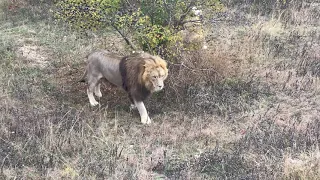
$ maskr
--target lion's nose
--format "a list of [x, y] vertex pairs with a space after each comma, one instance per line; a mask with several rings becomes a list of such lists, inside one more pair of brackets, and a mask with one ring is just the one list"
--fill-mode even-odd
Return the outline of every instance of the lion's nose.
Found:
[[158, 86], [160, 90], [161, 89], [164, 87], [161, 85]]

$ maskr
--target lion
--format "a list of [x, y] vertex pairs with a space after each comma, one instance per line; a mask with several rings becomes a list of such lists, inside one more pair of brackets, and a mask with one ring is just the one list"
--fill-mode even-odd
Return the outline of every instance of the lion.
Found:
[[100, 98], [102, 94], [100, 90], [100, 79], [105, 79], [116, 86], [121, 87], [127, 92], [132, 105], [138, 109], [142, 123], [147, 124], [152, 123], [144, 104], [143, 101], [147, 99], [152, 93], [162, 90], [164, 87], [164, 81], [168, 75], [167, 62], [158, 56], [154, 56], [144, 52], [137, 52], [125, 57], [103, 50], [99, 50], [92, 53], [87, 56], [87, 66], [84, 75], [80, 81], [88, 81], [87, 95], [91, 106], [95, 106], [99, 104], [94, 97], [94, 95]]

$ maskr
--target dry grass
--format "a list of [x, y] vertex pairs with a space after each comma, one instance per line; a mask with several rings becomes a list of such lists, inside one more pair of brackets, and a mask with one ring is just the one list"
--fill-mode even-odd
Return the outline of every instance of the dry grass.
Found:
[[[304, 6], [298, 11], [293, 11], [291, 20], [295, 23], [287, 23], [285, 18], [278, 18], [276, 13], [270, 18], [232, 9], [216, 15], [214, 22], [207, 26], [208, 49], [180, 54], [180, 62], [170, 65], [170, 76], [164, 91], [156, 94], [146, 103], [154, 122], [149, 126], [140, 125], [137, 111], [129, 111], [129, 100], [124, 92], [108, 84], [103, 84], [103, 96], [100, 100], [101, 106], [96, 108], [90, 108], [85, 91], [85, 83], [72, 84], [83, 72], [85, 55], [96, 48], [102, 48], [123, 54], [127, 53], [120, 38], [111, 32], [100, 32], [92, 36], [84, 36], [51, 21], [41, 19], [50, 16], [38, 7], [30, 7], [23, 3], [15, 12], [2, 11], [8, 6], [1, 3], [2, 14], [6, 14], [0, 24], [0, 135], [0, 178], [7, 179], [319, 179], [319, 131], [320, 93], [318, 40], [320, 36], [315, 9], [320, 4], [303, 2]], [[22, 18], [21, 12], [28, 12], [28, 18]]]
[[319, 163], [320, 158], [318, 149], [314, 150], [316, 151], [306, 153], [302, 153], [297, 157], [292, 157], [291, 155], [287, 155], [285, 158], [284, 163], [284, 169], [285, 179], [316, 179], [320, 176]]

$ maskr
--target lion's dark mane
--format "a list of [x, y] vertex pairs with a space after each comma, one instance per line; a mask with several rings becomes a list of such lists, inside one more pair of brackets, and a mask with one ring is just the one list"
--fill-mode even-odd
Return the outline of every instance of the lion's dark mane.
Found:
[[144, 84], [141, 84], [142, 80], [141, 81], [142, 72], [144, 71], [144, 67], [143, 66], [145, 62], [143, 58], [138, 55], [130, 55], [132, 56], [127, 56], [121, 59], [119, 66], [120, 74], [121, 72], [122, 82], [122, 86], [125, 91], [129, 94], [130, 101], [133, 103], [133, 98], [137, 101], [143, 101], [149, 97], [151, 93], [150, 90], [147, 89]]

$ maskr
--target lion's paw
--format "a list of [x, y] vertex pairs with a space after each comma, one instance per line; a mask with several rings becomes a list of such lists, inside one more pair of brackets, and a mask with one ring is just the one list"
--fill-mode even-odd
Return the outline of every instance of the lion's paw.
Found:
[[95, 106], [99, 104], [97, 101], [90, 101], [90, 105], [93, 106]]
[[151, 120], [149, 116], [146, 118], [141, 118], [141, 123], [144, 124], [150, 124], [151, 122]]

